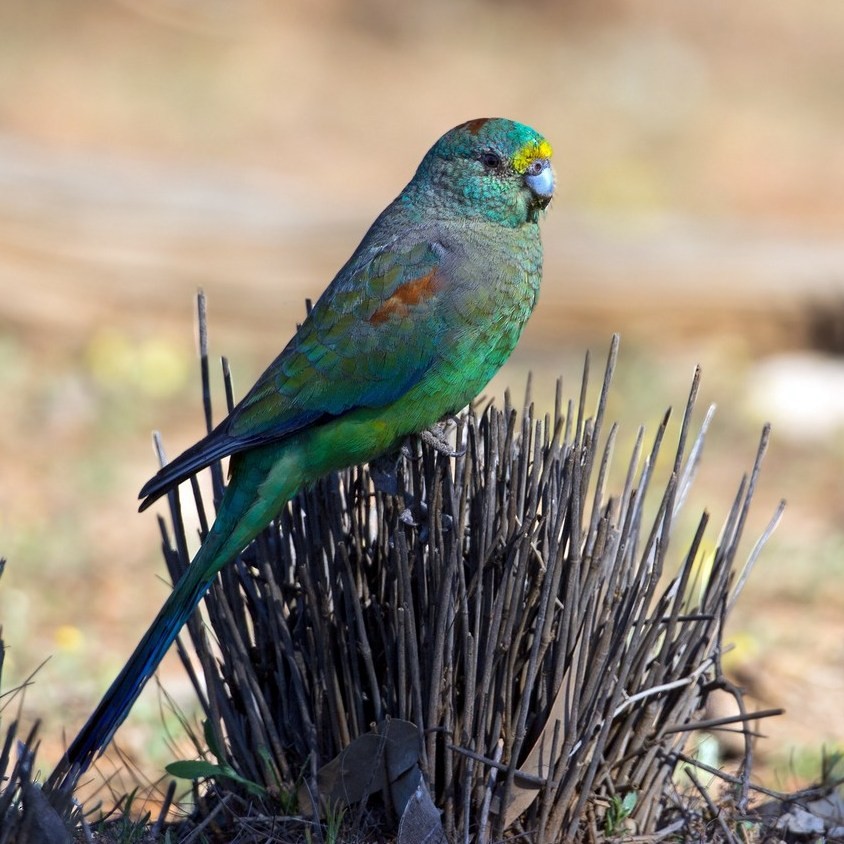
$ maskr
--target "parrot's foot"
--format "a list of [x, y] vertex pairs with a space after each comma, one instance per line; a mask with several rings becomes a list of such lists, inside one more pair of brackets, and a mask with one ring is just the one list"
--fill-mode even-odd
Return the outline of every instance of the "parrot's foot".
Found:
[[[418, 459], [413, 447], [412, 439], [408, 438], [398, 450], [381, 456], [369, 462], [369, 474], [376, 491], [391, 496], [400, 496], [403, 502], [403, 507], [398, 518], [403, 524], [418, 529], [420, 541], [426, 542], [430, 534], [429, 516], [427, 503], [403, 489], [399, 479], [401, 460], [406, 459], [410, 460]], [[439, 423], [437, 432], [429, 435], [435, 438], [435, 443], [425, 439], [436, 451], [442, 451], [451, 456], [456, 455], [445, 438], [443, 431], [444, 423]], [[440, 529], [444, 532], [451, 531], [453, 524], [453, 517], [446, 513], [440, 513]]]
[[449, 457], [455, 457], [462, 456], [467, 451], [465, 446], [457, 450], [453, 449], [450, 441], [446, 432], [447, 426], [449, 422], [456, 422], [457, 418], [452, 415], [442, 420], [430, 428], [426, 430], [421, 431], [418, 435], [422, 441], [430, 446], [436, 451]]

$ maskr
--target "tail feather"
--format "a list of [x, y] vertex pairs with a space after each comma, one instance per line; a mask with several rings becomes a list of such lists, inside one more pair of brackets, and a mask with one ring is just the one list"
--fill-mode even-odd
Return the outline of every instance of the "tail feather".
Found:
[[142, 500], [138, 510], [143, 511], [158, 499], [176, 486], [212, 463], [225, 457], [237, 450], [236, 445], [227, 439], [220, 436], [218, 429], [190, 448], [174, 460], [161, 468], [143, 487], [138, 494]]
[[208, 543], [212, 534], [166, 600], [160, 611], [131, 656], [69, 747], [47, 782], [51, 788], [71, 790], [80, 776], [104, 750], [127, 715], [147, 682], [154, 673], [166, 653], [212, 583], [217, 573], [227, 561], [225, 543], [212, 542], [218, 552], [216, 556]]
[[[146, 683], [212, 583], [217, 573], [239, 553], [270, 521], [289, 497], [305, 482], [300, 473], [283, 471], [287, 454], [283, 447], [278, 449], [256, 449], [246, 452], [227, 488], [215, 522], [187, 570], [179, 580], [141, 641], [55, 769], [48, 781], [49, 788], [71, 791], [80, 777], [103, 751], [126, 716]], [[268, 497], [262, 494], [262, 482], [277, 472]], [[290, 465], [295, 467], [297, 456], [294, 452]]]

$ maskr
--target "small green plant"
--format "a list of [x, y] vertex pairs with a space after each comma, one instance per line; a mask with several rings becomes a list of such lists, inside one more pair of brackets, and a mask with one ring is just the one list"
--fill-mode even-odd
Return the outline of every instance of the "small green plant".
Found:
[[[329, 803], [325, 808], [325, 827], [323, 840], [325, 844], [337, 844], [341, 840], [339, 836], [348, 807], [338, 802], [336, 803]], [[304, 833], [307, 844], [312, 844], [314, 839], [313, 834], [310, 829], [305, 829]]]
[[347, 810], [346, 806], [335, 803], [326, 807], [326, 844], [336, 844], [339, 840], [339, 835]]
[[297, 787], [301, 781], [302, 773], [293, 788], [285, 788], [278, 776], [272, 761], [272, 757], [267, 747], [263, 746], [258, 749], [257, 754], [264, 764], [264, 769], [269, 772], [269, 778], [272, 779], [273, 784], [267, 787], [267, 794], [272, 796], [277, 801], [279, 813], [283, 816], [291, 816], [297, 814], [299, 810]]
[[630, 816], [637, 803], [637, 794], [631, 790], [622, 797], [616, 794], [612, 796], [604, 818], [604, 831], [607, 836], [613, 836], [623, 832], [624, 821]]
[[250, 794], [257, 797], [265, 797], [268, 791], [265, 787], [242, 776], [226, 762], [225, 757], [214, 735], [210, 721], [206, 719], [203, 724], [205, 740], [211, 754], [217, 759], [216, 763], [204, 759], [196, 760], [181, 760], [168, 764], [165, 769], [170, 775], [182, 779], [192, 780], [225, 778], [237, 783]]

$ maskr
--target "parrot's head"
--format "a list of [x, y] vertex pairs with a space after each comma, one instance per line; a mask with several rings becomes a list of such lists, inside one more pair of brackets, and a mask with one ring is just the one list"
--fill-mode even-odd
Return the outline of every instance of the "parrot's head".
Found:
[[464, 217], [482, 217], [507, 226], [518, 226], [528, 222], [535, 223], [552, 198], [556, 179], [550, 161], [552, 150], [547, 140], [532, 128], [504, 118], [480, 118], [463, 123], [443, 135], [427, 153], [408, 188], [414, 193], [421, 191], [445, 213], [452, 211]]

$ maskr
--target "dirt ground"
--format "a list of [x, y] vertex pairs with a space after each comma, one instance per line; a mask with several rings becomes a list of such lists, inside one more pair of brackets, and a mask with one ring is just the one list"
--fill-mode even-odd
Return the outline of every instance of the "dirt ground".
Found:
[[[761, 424], [771, 420], [775, 432], [748, 529], [748, 552], [782, 496], [789, 507], [733, 615], [730, 666], [761, 708], [784, 706], [788, 714], [764, 724], [759, 773], [768, 784], [788, 789], [818, 776], [821, 753], [844, 746], [844, 550], [841, 431], [844, 424], [844, 205], [840, 51], [844, 6], [833, 2], [659, 3], [446, 2], [270, 3], [35, 2], [0, 8], [0, 293], [0, 555], [9, 561], [0, 586], [0, 619], [6, 644], [4, 690], [22, 682], [48, 656], [25, 695], [24, 717], [43, 720], [40, 762], [48, 770], [136, 642], [165, 595], [155, 519], [135, 512], [135, 493], [155, 468], [148, 432], [159, 428], [173, 454], [202, 434], [191, 300], [199, 286], [208, 294], [213, 351], [230, 357], [238, 389], [244, 391], [292, 333], [306, 297], [318, 295], [439, 134], [467, 118], [497, 113], [530, 122], [552, 139], [559, 189], [544, 226], [546, 268], [541, 303], [513, 360], [490, 387], [490, 395], [522, 391], [528, 370], [535, 372], [537, 400], [548, 401], [558, 373], [575, 389], [585, 348], [602, 357], [615, 330], [623, 339], [611, 415], [622, 423], [619, 455], [642, 423], [651, 431], [667, 406], [683, 404], [695, 363], [705, 366], [701, 408], [714, 401], [719, 407], [688, 518], [708, 508], [717, 526], [752, 459]], [[171, 759], [156, 690], [150, 688], [117, 738], [127, 755], [153, 779]], [[172, 659], [160, 674], [169, 693], [189, 707], [191, 690]]]

